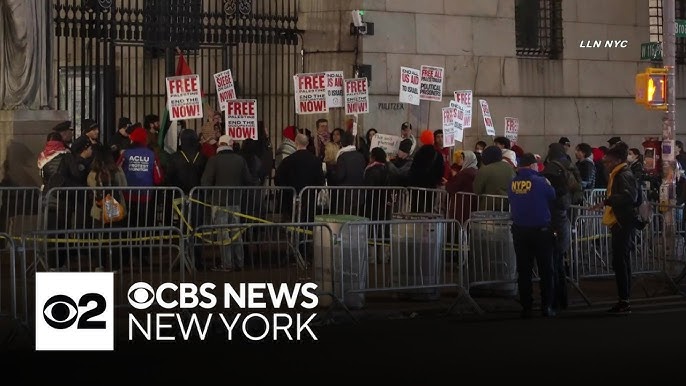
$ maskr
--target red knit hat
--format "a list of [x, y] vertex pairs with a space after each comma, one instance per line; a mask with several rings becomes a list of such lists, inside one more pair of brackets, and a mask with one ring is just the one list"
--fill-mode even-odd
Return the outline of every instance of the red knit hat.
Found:
[[434, 143], [434, 133], [429, 130], [425, 130], [421, 133], [420, 138], [420, 142], [424, 145], [433, 145]]
[[134, 143], [143, 145], [147, 145], [147, 132], [144, 128], [140, 127], [138, 127], [133, 130], [129, 136], [130, 140]]
[[296, 128], [293, 126], [287, 126], [287, 127], [283, 129], [283, 135], [284, 137], [293, 141], [295, 141], [296, 133]]

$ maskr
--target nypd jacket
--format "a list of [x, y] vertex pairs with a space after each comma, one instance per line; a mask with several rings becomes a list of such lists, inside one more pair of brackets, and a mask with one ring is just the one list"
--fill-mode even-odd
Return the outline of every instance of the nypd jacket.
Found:
[[[127, 183], [129, 187], [149, 187], [161, 185], [163, 181], [162, 171], [161, 170], [159, 160], [155, 155], [154, 151], [145, 146], [139, 146], [126, 149], [121, 155], [118, 162], [124, 173]], [[125, 199], [134, 201], [145, 202], [149, 201], [149, 192], [144, 190], [139, 191], [128, 191], [124, 192]]]
[[513, 224], [523, 227], [527, 227], [540, 228], [550, 226], [551, 219], [550, 202], [555, 200], [555, 191], [546, 178], [545, 178], [537, 172], [530, 169], [519, 169], [508, 189], [508, 194]]

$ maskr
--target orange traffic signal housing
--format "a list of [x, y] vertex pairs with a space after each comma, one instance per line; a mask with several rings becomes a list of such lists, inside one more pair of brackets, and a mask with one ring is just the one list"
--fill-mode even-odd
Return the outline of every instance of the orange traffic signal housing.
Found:
[[649, 68], [643, 73], [637, 74], [635, 79], [636, 91], [635, 99], [636, 103], [640, 104], [650, 109], [664, 110], [667, 109], [667, 69], [661, 68]]

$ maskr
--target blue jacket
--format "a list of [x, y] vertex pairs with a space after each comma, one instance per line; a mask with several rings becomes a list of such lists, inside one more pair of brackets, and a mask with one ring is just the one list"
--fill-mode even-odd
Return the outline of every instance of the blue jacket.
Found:
[[551, 221], [550, 202], [555, 199], [555, 193], [554, 189], [546, 179], [536, 171], [529, 169], [519, 169], [508, 189], [508, 194], [510, 205], [512, 220], [515, 225], [523, 227], [533, 227], [540, 228], [550, 226]]
[[[154, 151], [146, 147], [141, 146], [126, 149], [122, 154], [119, 163], [126, 177], [128, 186], [133, 187], [151, 187], [161, 184], [161, 170]], [[131, 199], [135, 201], [148, 201], [150, 193], [146, 190], [133, 191]], [[129, 199], [129, 192], [124, 192], [125, 199]]]

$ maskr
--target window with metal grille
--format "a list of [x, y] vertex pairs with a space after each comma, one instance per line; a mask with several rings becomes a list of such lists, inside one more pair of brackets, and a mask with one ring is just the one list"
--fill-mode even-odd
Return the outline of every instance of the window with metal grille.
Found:
[[516, 51], [518, 56], [527, 57], [536, 57], [553, 59], [557, 59], [561, 58], [562, 50], [562, 29], [561, 0], [515, 0], [515, 9]]
[[202, 1], [192, 0], [145, 0], [144, 5], [144, 13], [143, 38], [147, 49], [153, 52], [170, 47], [178, 47], [183, 50], [194, 50], [198, 48], [203, 35], [203, 18]]

